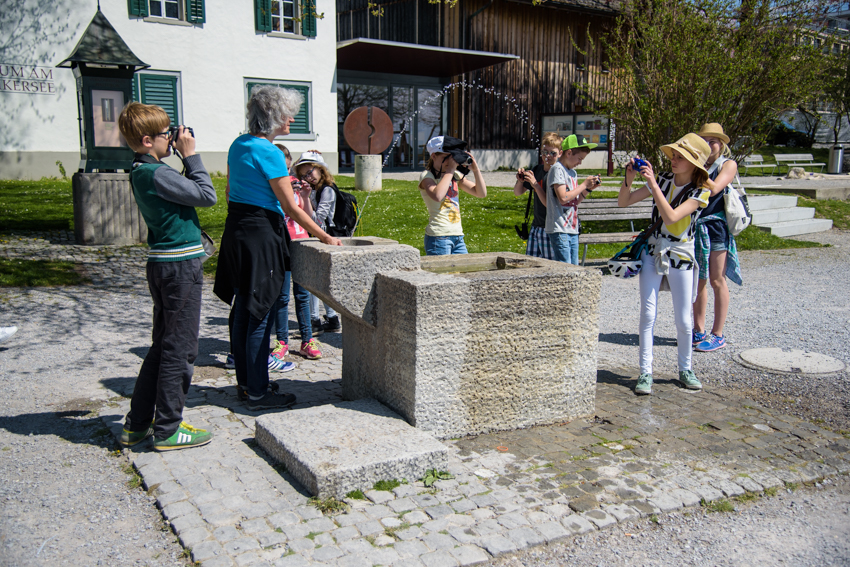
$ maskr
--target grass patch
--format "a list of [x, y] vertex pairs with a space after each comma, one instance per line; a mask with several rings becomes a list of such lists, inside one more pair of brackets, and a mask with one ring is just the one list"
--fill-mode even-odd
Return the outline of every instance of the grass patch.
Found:
[[661, 522], [656, 514], [652, 514], [649, 519], [651, 523], [658, 524]]
[[827, 200], [817, 200], [802, 196], [798, 196], [798, 206], [814, 207], [816, 211], [815, 216], [817, 218], [831, 219], [835, 228], [845, 230], [850, 229], [850, 202], [842, 200], [831, 199]]
[[73, 208], [71, 179], [53, 179], [45, 178], [38, 181], [14, 180], [0, 180], [0, 232], [15, 230], [28, 231], [61, 230], [73, 229]]
[[431, 487], [436, 481], [441, 480], [448, 480], [455, 478], [449, 472], [445, 471], [439, 471], [436, 469], [428, 469], [422, 479], [425, 487]]
[[380, 480], [373, 484], [373, 489], [379, 491], [391, 491], [401, 485], [400, 481], [396, 479], [390, 480]]
[[764, 494], [770, 497], [772, 497], [776, 495], [779, 489], [775, 486], [771, 486], [773, 487], [769, 487], [764, 490]]
[[739, 496], [735, 498], [736, 501], [743, 502], [747, 502], [756, 500], [760, 497], [757, 493], [753, 492], [745, 492], [744, 494]]
[[799, 488], [799, 484], [795, 482], [786, 482], [785, 485], [786, 489], [790, 491], [795, 491]]
[[0, 287], [23, 287], [79, 285], [89, 281], [77, 272], [75, 264], [71, 262], [39, 260], [0, 258]]
[[331, 515], [344, 512], [348, 509], [348, 505], [344, 502], [332, 497], [321, 499], [312, 496], [310, 503], [315, 506], [325, 515]]
[[131, 477], [127, 482], [127, 486], [132, 489], [140, 488], [142, 485], [142, 477], [138, 473], [135, 468], [132, 464], [128, 464], [123, 468], [123, 472]]
[[710, 502], [709, 502], [702, 498], [701, 505], [709, 512], [731, 512], [735, 511], [735, 507], [729, 500], [725, 499], [720, 499]]
[[320, 535], [323, 532], [310, 532], [304, 537], [311, 540], [312, 541], [314, 540], [316, 536]]
[[359, 489], [353, 491], [351, 491], [346, 494], [346, 498], [352, 499], [355, 500], [365, 500], [365, 496], [363, 492]]

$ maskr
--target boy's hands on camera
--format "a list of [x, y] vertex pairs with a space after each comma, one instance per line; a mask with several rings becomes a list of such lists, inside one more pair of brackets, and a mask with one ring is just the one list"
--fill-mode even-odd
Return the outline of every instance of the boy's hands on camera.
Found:
[[597, 187], [601, 184], [601, 180], [600, 176], [596, 175], [591, 175], [586, 178], [585, 183], [586, 191], [591, 192]]
[[188, 157], [195, 154], [195, 139], [191, 130], [182, 125], [176, 128], [172, 141], [173, 148], [184, 158]]

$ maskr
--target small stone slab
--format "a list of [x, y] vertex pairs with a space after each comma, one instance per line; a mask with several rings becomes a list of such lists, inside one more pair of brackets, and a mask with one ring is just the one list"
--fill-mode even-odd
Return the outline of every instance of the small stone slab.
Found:
[[446, 470], [448, 460], [448, 449], [429, 434], [411, 426], [391, 410], [371, 398], [265, 415], [256, 418], [256, 441], [275, 460], [285, 465], [286, 469], [312, 494], [320, 498], [334, 497], [342, 499], [349, 491], [370, 489], [377, 480], [412, 479], [422, 478], [428, 469]]
[[769, 348], [760, 348], [742, 351], [739, 356], [744, 365], [758, 369], [787, 374], [829, 374], [844, 371], [845, 365], [842, 361], [822, 354], [793, 349]]

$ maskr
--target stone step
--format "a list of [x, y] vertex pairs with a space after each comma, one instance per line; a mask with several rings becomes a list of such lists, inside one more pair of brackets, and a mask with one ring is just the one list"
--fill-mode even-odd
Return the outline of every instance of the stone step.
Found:
[[255, 422], [255, 437], [258, 444], [276, 461], [285, 465], [287, 471], [313, 495], [321, 499], [332, 497], [343, 499], [347, 493], [356, 490], [367, 491], [379, 480], [415, 480], [423, 477], [428, 469], [446, 470], [448, 463], [448, 449], [428, 433], [411, 426], [397, 414], [373, 399], [361, 399], [353, 401], [260, 415]]
[[758, 226], [758, 228], [779, 237], [787, 237], [805, 234], [827, 231], [832, 228], [832, 220], [828, 219], [808, 219], [804, 220], [800, 220], [772, 223]]
[[796, 207], [797, 203], [797, 196], [771, 195], [748, 195], [748, 204], [751, 212], [773, 209], [782, 209]]
[[790, 208], [782, 208], [753, 211], [753, 224], [758, 226], [772, 223], [810, 219], [814, 218], [815, 213], [815, 209], [810, 207], [792, 207]]

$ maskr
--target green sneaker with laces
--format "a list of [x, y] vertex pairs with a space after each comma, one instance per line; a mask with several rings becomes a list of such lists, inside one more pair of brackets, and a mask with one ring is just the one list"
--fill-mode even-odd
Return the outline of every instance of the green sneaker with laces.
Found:
[[183, 421], [173, 435], [165, 439], [158, 439], [154, 438], [153, 447], [154, 451], [165, 451], [200, 446], [210, 443], [213, 434], [205, 430], [194, 427]]
[[647, 395], [651, 394], [652, 388], [653, 379], [652, 374], [642, 373], [639, 377], [634, 392], [639, 395]]
[[694, 390], [702, 390], [702, 384], [697, 378], [692, 370], [684, 370], [679, 372], [679, 376], [678, 381], [684, 388]]
[[153, 435], [153, 427], [149, 426], [148, 428], [138, 431], [128, 431], [127, 429], [123, 429], [118, 443], [123, 447], [131, 447], [145, 440]]

